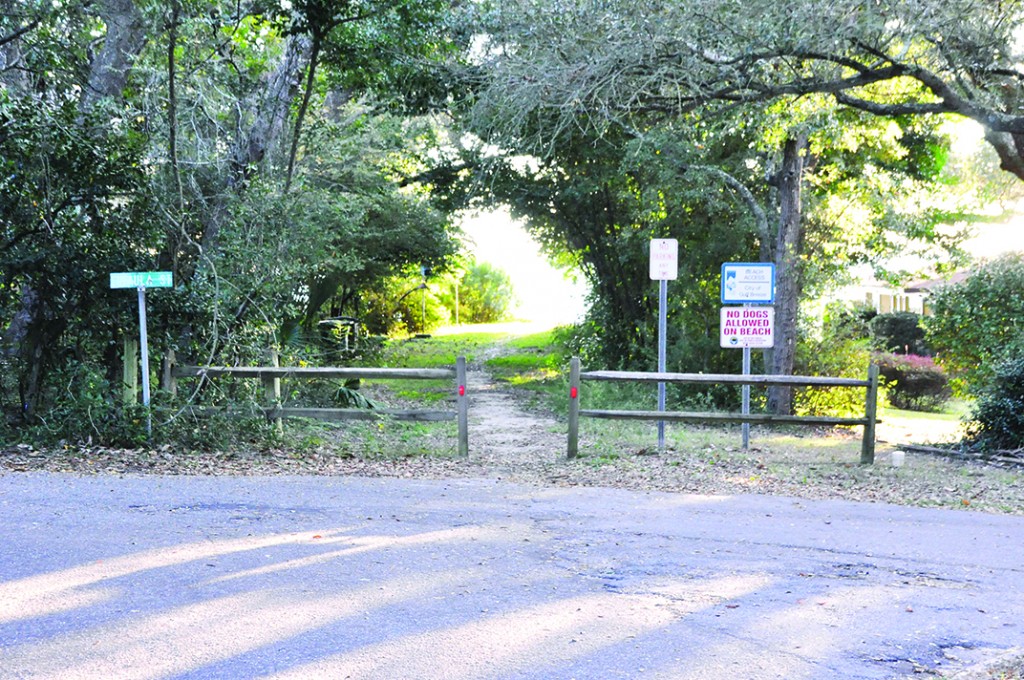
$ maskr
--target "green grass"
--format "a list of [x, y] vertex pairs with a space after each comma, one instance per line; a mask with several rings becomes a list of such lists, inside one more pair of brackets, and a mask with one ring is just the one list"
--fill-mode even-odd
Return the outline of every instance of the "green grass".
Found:
[[932, 412], [911, 411], [887, 407], [879, 408], [879, 418], [894, 417], [910, 420], [933, 421], [951, 422], [961, 420], [971, 412], [971, 403], [960, 400], [949, 401], [941, 412]]
[[458, 356], [464, 356], [469, 361], [473, 361], [481, 351], [507, 338], [508, 333], [484, 332], [467, 332], [465, 333], [439, 335], [426, 338], [391, 340], [387, 343], [383, 351], [383, 360], [385, 366], [416, 368], [440, 368], [454, 366]]

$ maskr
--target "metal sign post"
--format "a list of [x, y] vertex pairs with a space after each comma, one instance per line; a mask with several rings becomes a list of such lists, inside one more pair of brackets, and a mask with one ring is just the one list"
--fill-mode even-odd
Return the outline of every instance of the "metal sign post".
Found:
[[150, 380], [146, 304], [145, 292], [147, 287], [173, 287], [173, 277], [172, 272], [162, 272], [134, 272], [110, 273], [110, 289], [117, 289], [137, 288], [138, 296], [138, 306], [140, 333], [141, 362], [143, 403], [147, 411], [147, 435], [152, 436], [152, 419], [149, 409], [151, 401], [150, 396]]
[[[751, 372], [751, 347], [768, 348], [773, 347], [774, 331], [774, 308], [754, 306], [758, 304], [770, 304], [774, 303], [775, 283], [774, 263], [724, 263], [722, 267], [721, 298], [723, 305], [742, 304], [741, 308], [723, 307], [721, 311], [721, 347], [742, 347], [742, 375], [749, 376]], [[741, 392], [742, 397], [741, 413], [745, 416], [750, 414], [750, 385], [743, 385]], [[744, 421], [742, 425], [742, 445], [744, 450], [749, 449], [750, 425]]]
[[[678, 241], [674, 239], [652, 239], [650, 246], [650, 279], [659, 281], [659, 315], [658, 338], [658, 373], [666, 373], [667, 335], [667, 280], [676, 280], [678, 271]], [[666, 386], [664, 382], [658, 382], [658, 412], [663, 413], [666, 409]], [[665, 449], [665, 422], [661, 419], [657, 422], [658, 434], [658, 451]]]
[[[741, 413], [745, 416], [750, 414], [750, 385], [746, 384], [741, 387]], [[744, 346], [742, 356], [742, 376], [749, 376], [751, 372], [751, 348], [748, 346]], [[742, 435], [742, 449], [745, 451], [749, 450], [750, 434], [750, 423], [744, 422], [741, 429]]]

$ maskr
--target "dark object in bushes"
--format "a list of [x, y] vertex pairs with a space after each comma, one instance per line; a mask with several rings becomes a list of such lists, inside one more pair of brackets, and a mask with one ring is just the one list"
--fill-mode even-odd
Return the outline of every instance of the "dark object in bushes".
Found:
[[880, 374], [887, 384], [889, 401], [892, 406], [903, 409], [921, 411], [939, 411], [952, 394], [945, 373], [931, 358], [911, 354], [903, 355], [884, 354], [875, 356]]
[[893, 352], [899, 354], [926, 354], [925, 341], [925, 330], [920, 324], [920, 316], [911, 312], [896, 312], [877, 315], [869, 321], [874, 343], [877, 349], [884, 352]]
[[972, 419], [967, 429], [967, 438], [973, 444], [984, 450], [1012, 450], [1024, 448], [1024, 356], [1018, 356], [1002, 364], [996, 369], [996, 373], [979, 395], [972, 414]]

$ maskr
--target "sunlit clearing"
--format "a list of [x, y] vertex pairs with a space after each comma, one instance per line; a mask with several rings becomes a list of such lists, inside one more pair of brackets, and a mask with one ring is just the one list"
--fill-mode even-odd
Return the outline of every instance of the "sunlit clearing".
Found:
[[384, 642], [296, 668], [271, 677], [279, 679], [322, 677], [385, 678], [415, 678], [440, 677], [473, 680], [490, 677], [506, 677], [521, 670], [536, 672], [539, 663], [556, 664], [593, 653], [666, 626], [679, 619], [728, 598], [739, 596], [764, 585], [766, 579], [741, 577], [663, 585], [651, 594], [592, 594], [530, 607], [450, 628]]
[[[54, 678], [80, 677], [137, 680], [165, 677], [195, 670], [301, 634], [345, 618], [364, 615], [368, 611], [448, 590], [451, 584], [482, 577], [478, 572], [460, 571], [413, 579], [396, 579], [325, 597], [322, 593], [275, 591], [255, 591], [202, 602], [145, 617], [55, 639], [42, 644], [9, 648], [4, 651], [3, 673], [12, 677]], [[67, 659], [74, 659], [74, 667], [69, 669]]]

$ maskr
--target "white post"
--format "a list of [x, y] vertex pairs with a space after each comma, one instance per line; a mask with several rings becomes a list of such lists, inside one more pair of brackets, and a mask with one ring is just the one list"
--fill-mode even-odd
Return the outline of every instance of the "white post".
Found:
[[[660, 374], [666, 372], [667, 320], [667, 280], [663, 279], [659, 281], [659, 308], [658, 353], [658, 370]], [[665, 382], [658, 382], [658, 412], [663, 413], [666, 409], [666, 386]], [[658, 449], [662, 452], [665, 448], [665, 421], [658, 420]]]
[[145, 286], [138, 286], [138, 298], [140, 333], [141, 362], [142, 382], [143, 404], [147, 411], [147, 435], [152, 436], [152, 419], [149, 411], [150, 403], [150, 381], [146, 307]]
[[[742, 387], [742, 415], [750, 415], [750, 385], [745, 383]], [[751, 347], [743, 347], [742, 372], [745, 377], [751, 374]], [[744, 451], [749, 450], [750, 430], [750, 425], [747, 421], [742, 424], [742, 447]]]

